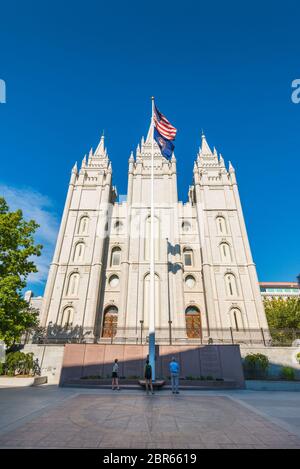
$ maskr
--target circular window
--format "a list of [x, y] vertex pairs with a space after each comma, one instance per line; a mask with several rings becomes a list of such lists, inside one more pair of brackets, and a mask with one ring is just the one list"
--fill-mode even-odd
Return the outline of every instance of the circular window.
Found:
[[188, 275], [185, 279], [185, 283], [188, 288], [192, 288], [194, 287], [196, 282], [194, 277], [192, 275]]
[[191, 226], [190, 222], [186, 221], [185, 220], [182, 224], [182, 230], [185, 232], [187, 232], [191, 230]]
[[116, 275], [112, 275], [109, 280], [109, 283], [110, 287], [115, 288], [119, 285], [119, 277]]

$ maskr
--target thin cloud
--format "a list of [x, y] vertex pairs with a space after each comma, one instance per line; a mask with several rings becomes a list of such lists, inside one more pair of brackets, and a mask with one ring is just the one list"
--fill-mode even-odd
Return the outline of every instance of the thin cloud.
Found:
[[24, 218], [27, 220], [34, 219], [40, 226], [35, 235], [35, 241], [43, 245], [42, 256], [34, 258], [36, 264], [38, 269], [38, 273], [30, 275], [28, 279], [28, 283], [35, 284], [44, 284], [47, 278], [48, 271], [50, 262], [51, 262], [59, 227], [59, 219], [53, 207], [52, 201], [46, 196], [31, 188], [19, 188], [8, 186], [4, 184], [0, 184], [0, 196], [3, 196], [12, 211], [19, 209], [23, 211]]

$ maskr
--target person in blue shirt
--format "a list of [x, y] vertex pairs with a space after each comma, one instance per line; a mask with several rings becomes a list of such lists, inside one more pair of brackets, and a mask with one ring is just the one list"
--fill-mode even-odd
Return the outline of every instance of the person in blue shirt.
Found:
[[171, 373], [171, 377], [172, 393], [175, 394], [179, 394], [178, 388], [179, 384], [179, 375], [180, 369], [179, 364], [176, 360], [175, 357], [172, 357], [172, 359], [169, 365], [170, 373]]

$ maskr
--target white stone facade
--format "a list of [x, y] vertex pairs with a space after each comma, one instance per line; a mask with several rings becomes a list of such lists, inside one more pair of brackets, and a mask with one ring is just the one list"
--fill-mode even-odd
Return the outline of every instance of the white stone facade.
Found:
[[[156, 294], [155, 311], [157, 339], [167, 337], [170, 324], [172, 329], [173, 340], [187, 339], [186, 326], [186, 312], [200, 311], [201, 337], [226, 337], [230, 328], [239, 333], [246, 330], [268, 329], [256, 272], [251, 253], [239, 195], [235, 172], [231, 164], [226, 168], [222, 156], [211, 151], [203, 134], [201, 148], [194, 164], [193, 183], [189, 188], [188, 203], [178, 202], [176, 164], [175, 156], [169, 161], [163, 158], [156, 143], [154, 149], [156, 239], [155, 244]], [[51, 324], [78, 326], [90, 331], [89, 341], [99, 340], [103, 335], [104, 312], [110, 309], [114, 311], [117, 324], [116, 340], [126, 337], [130, 341], [139, 340], [141, 326], [146, 334], [148, 322], [150, 204], [151, 134], [149, 130], [148, 138], [137, 147], [136, 156], [130, 154], [129, 163], [127, 200], [118, 203], [116, 191], [112, 184], [112, 167], [102, 137], [96, 151], [83, 160], [80, 170], [73, 168], [53, 260], [51, 264], [41, 312], [41, 322], [43, 326]]]

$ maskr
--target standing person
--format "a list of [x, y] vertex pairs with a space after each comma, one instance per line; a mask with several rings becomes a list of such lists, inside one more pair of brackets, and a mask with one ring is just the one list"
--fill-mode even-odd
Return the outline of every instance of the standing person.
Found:
[[152, 382], [152, 367], [149, 362], [149, 358], [148, 360], [147, 358], [146, 363], [144, 370], [144, 374], [145, 382], [146, 387], [147, 395], [149, 395], [149, 385], [150, 387], [151, 392], [152, 396], [154, 394]]
[[172, 359], [169, 365], [170, 373], [171, 373], [171, 377], [172, 393], [175, 394], [179, 394], [178, 388], [179, 384], [179, 370], [180, 372], [179, 364], [176, 360], [175, 357], [172, 357]]
[[118, 391], [119, 389], [120, 391], [118, 380], [118, 372], [119, 370], [118, 359], [115, 359], [112, 371], [112, 390], [114, 390], [116, 385]]

